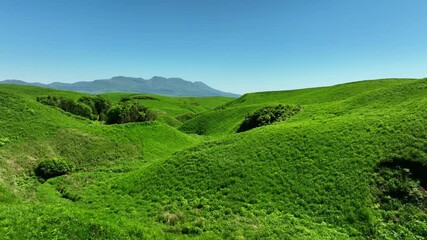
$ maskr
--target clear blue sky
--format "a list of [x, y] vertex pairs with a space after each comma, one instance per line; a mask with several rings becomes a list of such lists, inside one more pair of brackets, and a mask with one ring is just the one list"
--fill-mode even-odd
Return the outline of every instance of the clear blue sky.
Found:
[[148, 78], [154, 76], [179, 77], [192, 81], [202, 81], [215, 88], [238, 93], [323, 86], [358, 80], [391, 77], [427, 77], [427, 1], [423, 0], [271, 0], [142, 0], [135, 1], [58, 0], [0, 0], [0, 79], [18, 79], [32, 82], [37, 81], [47, 83], [55, 81], [70, 82], [108, 78], [119, 75]]

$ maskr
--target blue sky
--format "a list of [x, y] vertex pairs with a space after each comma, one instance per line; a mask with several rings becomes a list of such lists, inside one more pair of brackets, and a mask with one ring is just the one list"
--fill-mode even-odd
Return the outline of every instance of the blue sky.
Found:
[[192, 81], [202, 81], [215, 88], [238, 93], [323, 86], [358, 80], [392, 77], [427, 77], [427, 0], [355, 0], [351, 1], [333, 0], [166, 0], [128, 1], [66, 0], [0, 0], [0, 79], [18, 79], [33, 82], [37, 81], [47, 83], [55, 81], [70, 82], [108, 78], [119, 75], [148, 78], [154, 76], [179, 77]]

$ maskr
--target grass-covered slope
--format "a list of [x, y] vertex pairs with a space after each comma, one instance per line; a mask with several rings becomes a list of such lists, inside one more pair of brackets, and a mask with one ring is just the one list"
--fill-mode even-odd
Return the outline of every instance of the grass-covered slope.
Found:
[[178, 129], [186, 133], [192, 133], [202, 135], [209, 135], [218, 136], [232, 133], [236, 132], [239, 123], [245, 118], [246, 114], [254, 111], [260, 107], [260, 105], [248, 105], [250, 106], [232, 107], [222, 109], [218, 109], [203, 113], [187, 121], [181, 125]]
[[[182, 147], [181, 144], [192, 143], [194, 139], [161, 122], [151, 123], [138, 123], [122, 125], [105, 125], [76, 116], [55, 108], [43, 105], [36, 101], [36, 97], [42, 95], [57, 95], [76, 99], [83, 95], [78, 93], [43, 89], [39, 88], [7, 85], [2, 85], [0, 89], [1, 107], [2, 113], [0, 117], [1, 138], [7, 139], [8, 143], [1, 147], [3, 151], [10, 152], [15, 156], [20, 153], [25, 154], [32, 150], [37, 151], [38, 157], [57, 154], [64, 154], [68, 157], [75, 158], [88, 163], [92, 160], [104, 161], [109, 158], [114, 159], [147, 155], [160, 158]], [[171, 139], [177, 140], [166, 146], [159, 146]], [[142, 155], [141, 147], [146, 149]], [[46, 149], [33, 149], [37, 147]], [[124, 155], [121, 151], [129, 153]]]
[[380, 80], [372, 80], [355, 82], [336, 85], [327, 87], [311, 88], [297, 90], [277, 91], [267, 92], [249, 93], [231, 102], [226, 104], [226, 106], [236, 106], [257, 104], [266, 103], [275, 103], [298, 104], [305, 105], [312, 104], [316, 104], [344, 100], [352, 96], [370, 92], [370, 91], [389, 88], [401, 84], [406, 84], [410, 81], [414, 81], [416, 79], [382, 79]]
[[[45, 159], [60, 157], [72, 163], [76, 166], [71, 175], [85, 173], [91, 176], [102, 173], [111, 174], [120, 174], [160, 160], [183, 148], [196, 144], [201, 139], [188, 136], [162, 122], [146, 123], [136, 123], [120, 125], [105, 125], [70, 114], [58, 109], [41, 104], [36, 101], [36, 97], [42, 95], [56, 95], [76, 99], [83, 95], [78, 93], [12, 85], [1, 85], [0, 93], [0, 203], [14, 205], [3, 205], [0, 220], [0, 235], [6, 238], [17, 239], [27, 239], [31, 238], [48, 239], [63, 235], [63, 238], [85, 239], [89, 236], [108, 236], [110, 230], [114, 232], [120, 227], [112, 226], [115, 222], [106, 223], [98, 213], [85, 210], [81, 211], [65, 201], [59, 205], [48, 205], [46, 194], [38, 194], [44, 197], [37, 197], [37, 188], [44, 187], [34, 174], [34, 170], [38, 163]], [[105, 230], [105, 233], [92, 235], [90, 227], [92, 223]], [[120, 230], [116, 238], [130, 235], [125, 231]], [[79, 219], [80, 223], [74, 223], [73, 218]], [[74, 227], [68, 227], [71, 220]], [[60, 194], [55, 189], [54, 194]]]
[[[404, 239], [422, 239], [427, 236], [426, 181], [419, 173], [427, 163], [427, 80], [399, 80], [366, 81], [329, 87], [289, 91], [247, 94], [229, 103], [224, 99], [212, 98], [171, 98], [155, 96], [158, 100], [146, 99], [139, 100], [171, 117], [192, 113], [199, 114], [176, 129], [162, 119], [156, 122], [109, 125], [83, 119], [36, 102], [37, 95], [61, 95], [77, 99], [81, 94], [36, 88], [0, 85], [0, 198], [0, 234], [5, 239], [268, 239], [345, 239], [349, 238]], [[303, 110], [285, 121], [239, 133], [235, 133], [245, 115], [262, 107], [276, 104], [300, 104]], [[33, 169], [40, 160], [52, 157], [61, 157], [73, 162], [77, 167], [69, 174], [44, 181], [34, 176]], [[129, 95], [116, 93], [104, 95], [113, 101]], [[188, 133], [216, 136], [206, 138]]]
[[141, 104], [154, 110], [158, 115], [158, 119], [172, 126], [177, 126], [181, 125], [183, 121], [179, 116], [188, 116], [190, 118], [200, 113], [210, 110], [234, 100], [234, 98], [222, 97], [169, 97], [150, 94], [140, 94], [118, 93], [108, 93], [102, 95], [105, 97], [113, 101], [119, 101], [123, 98], [130, 98], [137, 99]]
[[296, 90], [267, 92], [251, 93], [246, 94], [239, 98], [226, 103], [219, 108], [203, 113], [181, 125], [179, 129], [187, 133], [195, 133], [201, 135], [212, 135], [217, 136], [230, 133], [236, 131], [244, 119], [246, 115], [266, 106], [274, 106], [280, 104], [293, 104], [302, 105], [306, 108], [314, 108], [314, 111], [324, 111], [325, 106], [333, 105], [326, 108], [329, 113], [317, 112], [311, 117], [333, 115], [345, 106], [345, 104], [337, 105], [335, 104], [354, 98], [366, 96], [376, 96], [375, 91], [397, 87], [402, 84], [408, 84], [417, 80], [407, 79], [383, 79], [385, 80], [364, 81], [342, 84], [336, 86], [316, 88]]
[[[116, 183], [127, 192], [140, 195], [142, 199], [153, 202], [161, 201], [158, 207], [165, 211], [181, 213], [186, 218], [206, 218], [206, 229], [221, 234], [250, 237], [275, 238], [282, 236], [294, 237], [294, 233], [287, 220], [287, 216], [294, 216], [302, 222], [307, 221], [311, 223], [303, 228], [303, 232], [314, 232], [315, 236], [301, 235], [305, 237], [322, 237], [325, 232], [335, 239], [340, 232], [348, 237], [383, 237], [404, 236], [410, 238], [425, 237], [427, 225], [425, 212], [419, 210], [416, 217], [406, 222], [402, 220], [384, 220], [385, 216], [378, 208], [371, 190], [373, 186], [372, 177], [378, 163], [397, 158], [427, 164], [427, 134], [426, 130], [427, 80], [403, 82], [353, 95], [348, 94], [346, 99], [319, 104], [304, 105], [304, 111], [290, 121], [233, 135], [224, 139], [208, 142], [174, 155], [159, 166], [133, 172]], [[306, 95], [313, 103], [318, 96], [316, 90], [312, 96]], [[405, 214], [397, 210], [396, 217]], [[324, 229], [315, 224], [321, 224]]]

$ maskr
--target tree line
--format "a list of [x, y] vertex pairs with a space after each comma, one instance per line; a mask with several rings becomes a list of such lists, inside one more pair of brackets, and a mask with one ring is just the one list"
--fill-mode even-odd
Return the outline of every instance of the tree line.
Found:
[[76, 101], [70, 98], [59, 96], [41, 96], [37, 97], [37, 101], [43, 104], [61, 109], [72, 114], [84, 117], [92, 120], [96, 120], [104, 122], [107, 124], [121, 124], [131, 122], [139, 122], [154, 121], [156, 118], [156, 113], [146, 107], [141, 105], [138, 101], [134, 100], [121, 101], [113, 105], [110, 101], [99, 95], [95, 96], [82, 96]]

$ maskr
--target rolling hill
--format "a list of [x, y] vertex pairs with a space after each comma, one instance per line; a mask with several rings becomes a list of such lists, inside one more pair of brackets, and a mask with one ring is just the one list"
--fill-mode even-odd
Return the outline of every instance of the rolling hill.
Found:
[[[139, 96], [138, 101], [161, 114], [156, 122], [108, 125], [82, 118], [36, 102], [37, 95], [57, 95], [76, 99], [86, 94], [27, 86], [0, 85], [0, 234], [6, 239], [280, 239], [424, 239], [427, 235], [427, 179], [424, 174], [427, 166], [427, 79], [384, 79], [351, 83], [319, 88], [246, 94], [236, 99], [219, 97], [199, 98], [182, 98], [124, 93], [107, 93], [104, 97], [116, 102], [123, 97]], [[299, 104], [303, 110], [286, 120], [240, 133], [235, 132], [247, 115], [261, 108], [279, 104]], [[40, 161], [60, 156], [76, 166], [71, 173], [44, 181], [35, 176], [34, 169]]]
[[56, 82], [48, 84], [36, 83], [29, 83], [19, 80], [8, 80], [0, 81], [0, 84], [9, 84], [26, 85], [73, 91], [96, 94], [111, 92], [121, 92], [144, 93], [156, 94], [172, 96], [214, 96], [237, 97], [240, 95], [220, 91], [212, 88], [201, 82], [192, 82], [184, 80], [180, 78], [165, 78], [156, 76], [147, 80], [140, 78], [136, 78], [120, 76], [117, 76], [110, 79], [104, 79], [85, 82], [66, 83]]

